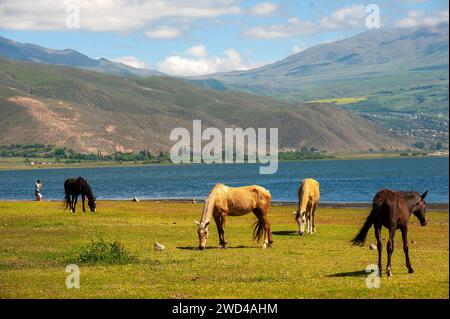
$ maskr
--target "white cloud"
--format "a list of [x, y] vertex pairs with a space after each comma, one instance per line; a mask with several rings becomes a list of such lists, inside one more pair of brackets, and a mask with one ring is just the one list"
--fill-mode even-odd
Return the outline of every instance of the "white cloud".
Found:
[[148, 65], [144, 62], [137, 59], [136, 57], [132, 56], [123, 56], [125, 57], [114, 58], [116, 59], [111, 59], [111, 61], [121, 63], [125, 65], [133, 67], [139, 69], [148, 69]]
[[207, 54], [207, 50], [205, 46], [200, 44], [189, 48], [185, 51], [185, 53], [191, 56], [201, 58], [206, 57], [208, 53]]
[[252, 28], [244, 33], [244, 37], [256, 39], [277, 39], [286, 38], [311, 34], [314, 32], [314, 23], [307, 21], [302, 21], [297, 18], [289, 18], [286, 24], [273, 25], [269, 26], [259, 26]]
[[220, 72], [224, 72], [238, 70], [246, 70], [263, 65], [260, 63], [250, 63], [246, 61], [239, 52], [234, 49], [229, 49], [225, 51], [221, 57], [208, 54], [206, 48], [202, 45], [197, 45], [197, 46], [189, 48], [181, 55], [173, 55], [169, 56], [163, 61], [158, 64], [158, 69], [163, 72], [171, 75], [194, 76], [205, 75]]
[[278, 8], [277, 4], [269, 2], [261, 2], [254, 5], [251, 9], [250, 7], [250, 12], [252, 15], [261, 16], [267, 16], [272, 14], [276, 12]]
[[80, 29], [94, 31], [118, 31], [123, 32], [144, 27], [163, 19], [171, 19], [184, 22], [204, 18], [209, 19], [227, 15], [237, 15], [241, 13], [240, 7], [232, 0], [200, 0], [196, 1], [184, 0], [144, 0], [140, 1], [132, 0], [44, 0], [37, 1], [32, 0], [23, 0], [19, 1], [0, 1], [0, 28], [23, 30], [66, 30], [65, 20], [71, 12], [66, 12], [70, 4], [77, 4], [80, 12]]
[[362, 25], [366, 17], [366, 7], [363, 5], [353, 5], [346, 7], [340, 8], [336, 10], [330, 15], [324, 17], [320, 19], [319, 26], [324, 29], [335, 29], [351, 27], [356, 27]]
[[326, 30], [335, 29], [350, 29], [363, 26], [367, 15], [365, 5], [352, 5], [335, 10], [328, 16], [323, 17], [316, 23], [311, 21], [303, 20], [294, 17], [289, 19], [286, 23], [282, 24], [266, 26], [256, 26], [243, 33], [244, 37], [259, 39], [278, 39], [309, 35]]
[[145, 35], [149, 38], [156, 39], [169, 39], [178, 38], [183, 34], [177, 29], [166, 26], [162, 26], [158, 28], [153, 30], [148, 30]]
[[422, 11], [412, 10], [408, 12], [407, 17], [396, 22], [395, 26], [403, 28], [408, 27], [413, 27], [422, 25], [427, 26], [436, 26], [440, 24], [449, 22], [449, 11], [445, 10], [428, 14]]

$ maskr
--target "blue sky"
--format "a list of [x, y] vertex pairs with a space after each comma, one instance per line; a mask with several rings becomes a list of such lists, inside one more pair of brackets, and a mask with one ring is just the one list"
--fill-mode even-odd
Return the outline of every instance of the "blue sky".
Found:
[[376, 13], [366, 11], [368, 4], [376, 4], [379, 10], [381, 27], [412, 27], [420, 25], [434, 25], [448, 21], [448, 2], [443, 0], [339, 1], [309, 0], [304, 1], [204, 0], [189, 1], [185, 0], [72, 0], [6, 1], [0, 0], [0, 35], [17, 41], [33, 43], [55, 49], [71, 48], [94, 58], [103, 57], [138, 67], [156, 69], [167, 73], [183, 75], [198, 75], [231, 70], [252, 68], [281, 59], [289, 55], [320, 43], [341, 39], [367, 30], [366, 21], [368, 15]]

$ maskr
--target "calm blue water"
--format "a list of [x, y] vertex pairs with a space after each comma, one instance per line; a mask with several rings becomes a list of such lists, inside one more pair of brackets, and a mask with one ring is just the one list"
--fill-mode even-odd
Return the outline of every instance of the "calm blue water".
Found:
[[449, 173], [448, 169], [449, 158], [407, 158], [364, 160], [333, 160], [292, 162], [280, 163], [278, 171], [275, 175], [259, 175], [259, 165], [255, 164], [167, 165], [130, 167], [55, 169], [0, 171], [0, 199], [34, 199], [34, 180], [41, 179], [44, 185], [44, 199], [63, 199], [63, 182], [70, 177], [84, 176], [89, 181], [98, 199], [129, 199], [136, 196], [142, 199], [171, 198], [205, 198], [216, 182], [221, 182], [231, 186], [240, 186], [252, 184], [258, 184], [267, 188], [275, 201], [296, 201], [298, 184], [304, 177], [316, 178], [321, 183], [321, 202], [370, 202], [378, 189], [385, 188], [424, 191], [429, 190], [428, 202], [449, 203]]

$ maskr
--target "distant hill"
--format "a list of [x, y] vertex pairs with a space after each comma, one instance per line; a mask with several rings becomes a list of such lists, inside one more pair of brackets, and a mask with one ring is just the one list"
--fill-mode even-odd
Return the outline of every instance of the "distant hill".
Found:
[[96, 153], [100, 149], [103, 153], [139, 151], [145, 148], [155, 151], [168, 150], [175, 142], [168, 140], [171, 129], [178, 127], [191, 128], [193, 119], [201, 119], [204, 128], [212, 126], [221, 129], [228, 127], [279, 127], [280, 148], [291, 148], [314, 147], [322, 151], [356, 151], [405, 149], [410, 147], [381, 127], [357, 116], [329, 105], [290, 103], [268, 97], [261, 97], [245, 93], [231, 93], [200, 88], [184, 81], [171, 78], [157, 77], [146, 78], [115, 76], [62, 66], [48, 65], [0, 59], [0, 144], [29, 143], [55, 144], [86, 152]]
[[327, 99], [335, 100], [335, 104], [342, 108], [352, 111], [385, 126], [400, 135], [409, 136], [432, 143], [440, 141], [448, 144], [448, 90], [449, 42], [448, 23], [437, 27], [374, 29], [355, 36], [338, 41], [315, 46], [282, 60], [253, 70], [224, 73], [190, 79], [199, 86], [222, 90], [233, 90], [271, 96], [290, 101], [323, 101]]
[[144, 77], [153, 76], [163, 76], [164, 74], [155, 70], [139, 69], [128, 66], [124, 64], [110, 61], [104, 58], [98, 59], [93, 59], [74, 50], [69, 49], [61, 50], [48, 49], [34, 44], [23, 43], [10, 40], [0, 36], [0, 56], [11, 59], [45, 64], [62, 65], [80, 68], [109, 74], [122, 75], [132, 75]]

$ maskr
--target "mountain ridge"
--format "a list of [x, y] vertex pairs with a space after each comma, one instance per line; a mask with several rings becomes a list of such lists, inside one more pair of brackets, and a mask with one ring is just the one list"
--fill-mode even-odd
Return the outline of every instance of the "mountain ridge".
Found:
[[163, 73], [155, 70], [139, 69], [129, 66], [119, 62], [114, 62], [105, 58], [93, 59], [84, 54], [72, 49], [67, 48], [62, 50], [52, 49], [46, 48], [35, 44], [18, 42], [0, 36], [0, 56], [11, 59], [53, 65], [63, 65], [110, 74], [119, 75], [129, 75], [145, 77], [150, 76], [166, 76]]
[[191, 128], [193, 119], [200, 119], [205, 127], [216, 127], [223, 131], [227, 127], [279, 127], [280, 149], [300, 149], [304, 147], [333, 152], [339, 151], [400, 150], [411, 148], [409, 141], [401, 140], [381, 127], [353, 114], [322, 104], [290, 103], [271, 98], [236, 92], [222, 92], [201, 88], [178, 79], [162, 77], [139, 78], [110, 75], [76, 68], [0, 59], [0, 144], [31, 143], [53, 144], [84, 152], [96, 153], [99, 149], [104, 154], [115, 152], [137, 152], [144, 149], [168, 151], [175, 142], [169, 139], [171, 130], [178, 127]]
[[321, 100], [344, 100], [332, 104], [366, 118], [393, 131], [400, 136], [413, 136], [431, 148], [439, 144], [448, 145], [448, 87], [449, 43], [448, 23], [433, 27], [397, 28], [373, 29], [348, 38], [315, 46], [281, 60], [252, 70], [221, 73], [199, 77], [193, 77], [186, 79], [195, 85], [226, 91], [238, 91], [273, 97], [283, 100], [301, 102]]

